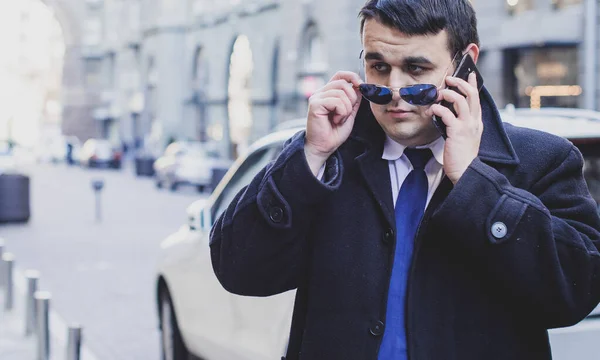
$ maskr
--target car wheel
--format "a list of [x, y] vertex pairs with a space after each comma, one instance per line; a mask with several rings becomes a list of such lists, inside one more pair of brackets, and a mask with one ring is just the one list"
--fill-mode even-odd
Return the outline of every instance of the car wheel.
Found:
[[163, 290], [160, 295], [161, 303], [160, 312], [162, 358], [164, 360], [188, 360], [190, 355], [186, 348], [180, 333], [174, 311], [170, 296], [167, 290]]

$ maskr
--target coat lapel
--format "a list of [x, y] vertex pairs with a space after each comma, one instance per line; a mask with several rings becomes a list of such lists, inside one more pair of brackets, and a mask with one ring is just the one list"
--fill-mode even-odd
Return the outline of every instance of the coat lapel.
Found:
[[381, 211], [385, 219], [391, 228], [395, 226], [395, 219], [388, 162], [382, 158], [385, 135], [382, 129], [379, 125], [371, 112], [369, 103], [363, 99], [356, 117], [355, 123], [351, 138], [362, 144], [355, 158], [362, 176], [368, 189]]
[[367, 151], [356, 158], [361, 173], [370, 192], [379, 206], [383, 214], [385, 219], [392, 228], [395, 223], [395, 219], [389, 171], [389, 166], [387, 161], [382, 159], [380, 154], [378, 154], [374, 151]]
[[[364, 145], [356, 159], [361, 174], [370, 192], [390, 226], [394, 226], [395, 220], [388, 161], [382, 159], [383, 148], [385, 134], [371, 112], [369, 103], [363, 99], [357, 115], [351, 137]], [[480, 93], [480, 97], [484, 127], [479, 154], [480, 159], [489, 164], [518, 165], [519, 160], [506, 133], [498, 110], [485, 86]], [[453, 188], [453, 184], [448, 178], [444, 178], [434, 194], [425, 214], [424, 220], [443, 202]]]

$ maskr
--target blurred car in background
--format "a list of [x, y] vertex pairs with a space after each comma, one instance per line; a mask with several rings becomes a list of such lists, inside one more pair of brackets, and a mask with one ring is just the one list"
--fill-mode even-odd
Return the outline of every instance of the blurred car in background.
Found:
[[90, 168], [108, 168], [121, 169], [121, 151], [114, 146], [112, 144], [109, 140], [103, 139], [89, 139], [84, 144], [79, 154], [79, 162], [82, 166]]
[[73, 136], [57, 135], [52, 136], [40, 139], [38, 143], [34, 147], [35, 156], [39, 162], [45, 163], [49, 162], [54, 163], [59, 163], [68, 161], [69, 155], [73, 162], [78, 162], [78, 158], [81, 147], [81, 143], [77, 137]]
[[[248, 153], [236, 161], [219, 185], [208, 199], [194, 202], [187, 208], [187, 222], [175, 233], [166, 238], [161, 244], [161, 254], [156, 277], [156, 299], [161, 335], [163, 359], [183, 360], [193, 356], [208, 360], [242, 359], [247, 360], [265, 360], [279, 359], [284, 355], [287, 344], [294, 302], [295, 290], [265, 298], [240, 296], [229, 293], [221, 286], [214, 273], [210, 256], [209, 235], [214, 222], [224, 211], [239, 191], [250, 182], [259, 171], [279, 154], [285, 141], [304, 128], [283, 126], [281, 130], [267, 136], [251, 146]], [[517, 109], [501, 110], [501, 119], [516, 126], [534, 128], [568, 138], [580, 149], [585, 158], [585, 178], [596, 201], [600, 202], [600, 113], [576, 110], [550, 109], [541, 110]], [[588, 360], [597, 359], [597, 341], [600, 337], [600, 308], [596, 308], [585, 320], [572, 327], [549, 330], [553, 360]]]
[[155, 180], [157, 188], [167, 188], [174, 191], [179, 187], [184, 185], [196, 187], [198, 191], [202, 192], [212, 185], [214, 172], [220, 170], [229, 168], [231, 161], [221, 158], [219, 158], [217, 154], [206, 149], [206, 145], [200, 142], [185, 142], [181, 141], [172, 143], [167, 146], [163, 155], [154, 162]]

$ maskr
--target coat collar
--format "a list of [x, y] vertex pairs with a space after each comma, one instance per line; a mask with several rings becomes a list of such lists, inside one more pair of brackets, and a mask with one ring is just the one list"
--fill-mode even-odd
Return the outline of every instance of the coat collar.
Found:
[[[369, 103], [363, 99], [357, 115], [351, 137], [365, 145], [365, 150], [360, 152], [356, 158], [362, 176], [365, 180], [368, 188], [381, 210], [384, 217], [390, 226], [395, 226], [395, 218], [388, 164], [382, 157], [386, 135], [375, 119], [370, 109]], [[519, 164], [519, 160], [505, 131], [498, 111], [488, 91], [483, 87], [480, 96], [484, 129], [479, 154], [481, 160], [490, 163], [513, 165]], [[431, 212], [447, 195], [453, 187], [451, 182], [446, 178], [438, 187], [428, 208]]]
[[[515, 165], [519, 164], [519, 159], [506, 133], [500, 117], [499, 112], [491, 96], [484, 86], [480, 93], [480, 101], [482, 109], [482, 117], [484, 128], [479, 153], [479, 157], [483, 162], [511, 165]], [[351, 137], [365, 144], [368, 150], [374, 151], [381, 156], [385, 139], [385, 134], [375, 119], [371, 111], [368, 101], [363, 99], [357, 114]]]

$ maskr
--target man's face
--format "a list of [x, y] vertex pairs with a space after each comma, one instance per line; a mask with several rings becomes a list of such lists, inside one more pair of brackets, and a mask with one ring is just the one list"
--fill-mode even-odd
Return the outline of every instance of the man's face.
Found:
[[[391, 87], [395, 89], [416, 84], [433, 84], [437, 86], [443, 85], [444, 75], [451, 75], [454, 68], [451, 64], [453, 56], [448, 49], [448, 38], [445, 29], [436, 35], [425, 35], [409, 36], [393, 28], [385, 26], [374, 19], [370, 19], [365, 22], [363, 33], [363, 41], [365, 65], [365, 82]], [[429, 106], [417, 106], [409, 104], [400, 98], [398, 91], [394, 91], [393, 101], [386, 105], [379, 105], [371, 103], [371, 109], [376, 119], [387, 135], [396, 141], [406, 146], [415, 146], [427, 144], [440, 136], [433, 123], [431, 117], [424, 115]]]

